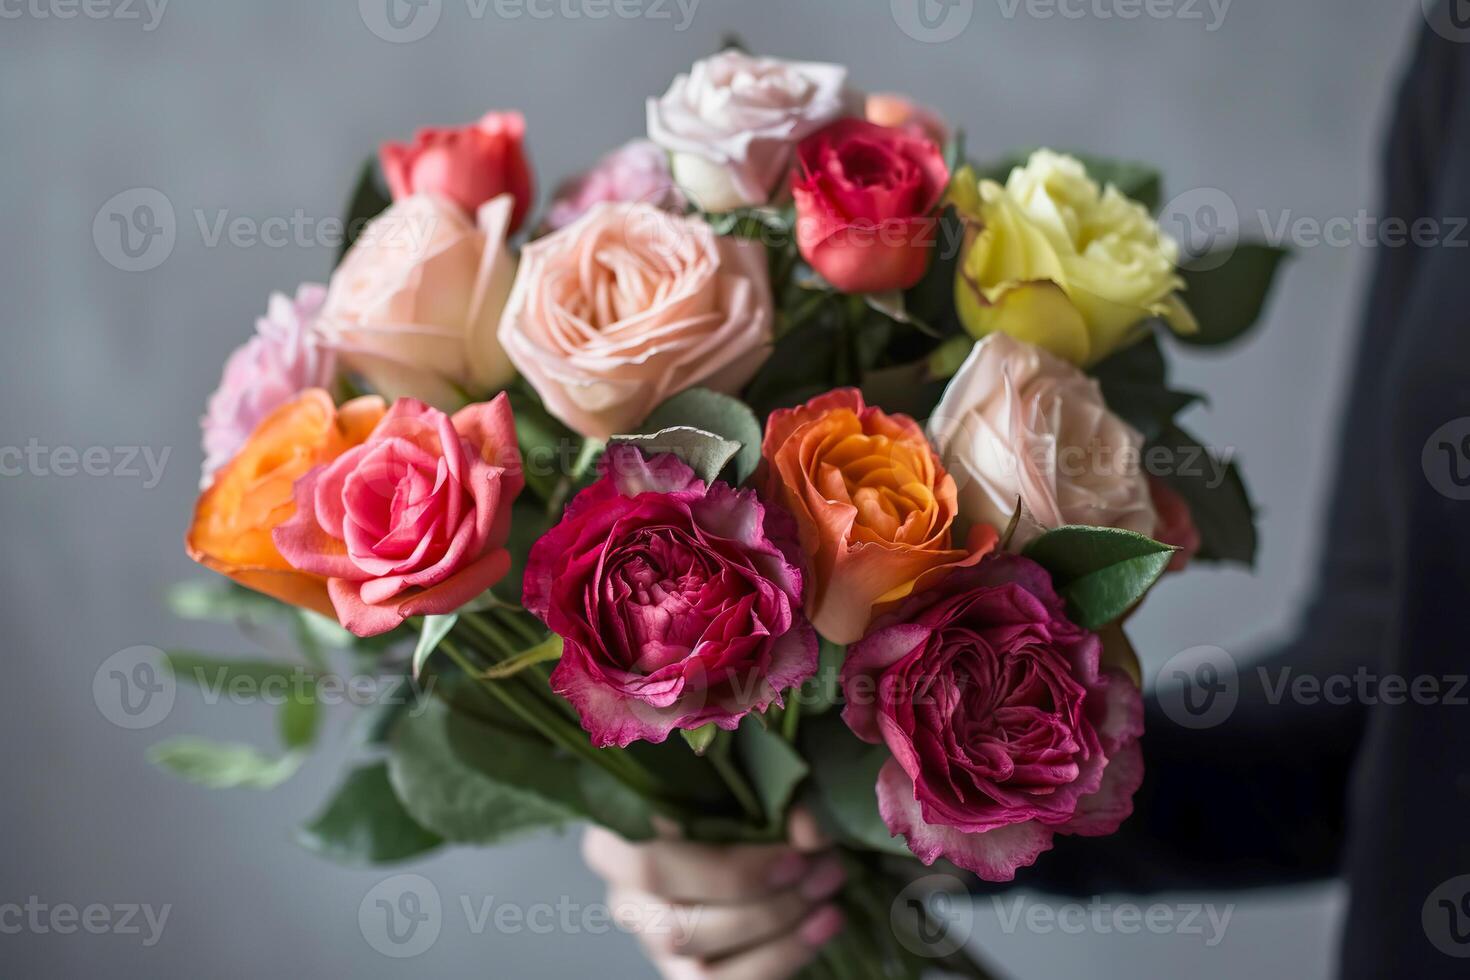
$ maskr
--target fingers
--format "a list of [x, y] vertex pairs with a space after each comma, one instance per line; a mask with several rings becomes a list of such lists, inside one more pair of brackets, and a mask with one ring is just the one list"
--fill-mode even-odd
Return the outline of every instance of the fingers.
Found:
[[834, 905], [824, 905], [806, 917], [797, 928], [772, 941], [718, 960], [711, 960], [674, 956], [656, 956], [652, 961], [665, 980], [785, 980], [798, 972], [810, 962], [824, 946], [842, 930], [844, 923], [842, 913]]
[[792, 887], [811, 872], [818, 856], [801, 852], [785, 844], [734, 846], [707, 845], [681, 841], [658, 841], [642, 844], [633, 844], [600, 827], [590, 827], [583, 837], [583, 857], [591, 868], [618, 889], [652, 894], [673, 902], [689, 904], [706, 902], [725, 903], [745, 901]]
[[654, 895], [615, 888], [609, 892], [609, 902], [624, 927], [636, 933], [652, 958], [677, 956], [704, 959], [720, 958], [764, 943], [787, 933], [810, 914], [814, 906], [834, 896], [847, 879], [839, 856], [827, 855], [814, 864], [812, 873], [793, 888], [756, 901], [725, 905], [682, 905], [669, 903]]

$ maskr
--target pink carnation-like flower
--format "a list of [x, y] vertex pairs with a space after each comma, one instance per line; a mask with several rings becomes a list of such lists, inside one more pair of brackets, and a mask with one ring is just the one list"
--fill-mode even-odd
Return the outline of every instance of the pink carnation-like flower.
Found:
[[1094, 836], [1112, 833], [1129, 814], [1144, 769], [1138, 739], [1143, 729], [1142, 701], [1137, 687], [1124, 671], [1103, 665], [1101, 640], [1069, 621], [1044, 569], [1027, 558], [1001, 554], [970, 568], [957, 570], [850, 647], [841, 678], [848, 703], [843, 718], [864, 741], [885, 743], [894, 756], [880, 770], [877, 787], [880, 814], [893, 835], [905, 835], [909, 848], [927, 865], [942, 856], [988, 880], [1005, 881], [1051, 846], [1056, 832]]
[[545, 230], [554, 231], [572, 223], [596, 204], [606, 202], [633, 202], [649, 204], [672, 212], [683, 211], [685, 199], [675, 186], [669, 169], [667, 153], [649, 140], [635, 139], [606, 154], [585, 172], [565, 182], [556, 189], [544, 222]]
[[201, 488], [209, 487], [217, 470], [234, 457], [259, 422], [267, 415], [307, 388], [330, 387], [335, 371], [335, 360], [331, 352], [321, 346], [313, 326], [326, 298], [325, 286], [307, 283], [300, 286], [294, 299], [278, 292], [271, 295], [266, 316], [257, 319], [256, 333], [228, 357], [219, 386], [210, 398], [201, 425], [205, 458], [202, 469]]
[[450, 613], [499, 581], [509, 571], [510, 557], [504, 546], [510, 526], [511, 507], [524, 482], [508, 398], [502, 393], [490, 402], [469, 405], [451, 417], [415, 399], [398, 399], [365, 441], [326, 465], [311, 470], [295, 484], [296, 513], [273, 531], [273, 541], [284, 558], [296, 569], [328, 578], [328, 595], [342, 625], [360, 637], [384, 633], [411, 616]]
[[672, 454], [646, 458], [630, 445], [613, 445], [604, 459], [601, 479], [572, 500], [562, 521], [532, 546], [525, 575], [524, 604], [565, 641], [562, 657], [551, 677], [552, 688], [575, 705], [595, 746], [626, 745], [639, 739], [660, 743], [676, 728], [693, 730], [711, 722], [732, 731], [744, 715], [781, 701], [781, 691], [811, 677], [817, 667], [818, 637], [801, 612], [802, 577], [790, 517], [758, 500], [753, 491], [738, 491], [720, 482], [707, 486]]

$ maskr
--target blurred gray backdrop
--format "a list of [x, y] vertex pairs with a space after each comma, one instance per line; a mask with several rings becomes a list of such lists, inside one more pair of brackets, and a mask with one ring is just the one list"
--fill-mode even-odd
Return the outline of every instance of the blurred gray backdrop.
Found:
[[[147, 746], [171, 734], [195, 732], [271, 745], [274, 721], [264, 707], [208, 705], [196, 689], [181, 689], [168, 715], [144, 731], [114, 726], [94, 698], [94, 674], [112, 653], [137, 645], [255, 651], [234, 629], [174, 622], [160, 604], [166, 585], [199, 572], [180, 549], [198, 477], [197, 419], [227, 352], [247, 336], [269, 293], [326, 277], [336, 250], [317, 239], [320, 221], [339, 215], [359, 163], [379, 143], [425, 124], [469, 121], [491, 106], [524, 110], [541, 191], [643, 128], [643, 101], [734, 30], [757, 52], [847, 63], [858, 86], [909, 92], [967, 129], [973, 156], [1047, 142], [1159, 163], [1184, 202], [1226, 200], [1247, 231], [1372, 212], [1376, 147], [1392, 83], [1421, 17], [1418, 0], [1353, 5], [1326, 0], [1061, 0], [429, 0], [390, 22], [385, 1], [7, 0], [0, 2], [4, 177], [0, 185], [0, 314], [8, 349], [0, 364], [0, 448], [33, 449], [31, 463], [0, 455], [5, 558], [0, 584], [7, 647], [0, 696], [5, 789], [0, 794], [0, 971], [9, 976], [495, 976], [650, 976], [631, 938], [579, 930], [478, 927], [485, 906], [587, 905], [602, 895], [577, 858], [575, 835], [548, 835], [491, 851], [456, 849], [402, 870], [426, 875], [444, 900], [439, 939], [414, 960], [382, 956], [359, 930], [359, 904], [391, 872], [341, 869], [301, 851], [291, 838], [333, 787], [346, 745], [350, 707], [329, 717], [328, 747], [278, 791], [214, 793], [165, 777], [143, 761]], [[1237, 449], [1263, 511], [1264, 544], [1257, 573], [1203, 571], [1166, 583], [1133, 623], [1147, 671], [1184, 648], [1210, 643], [1246, 657], [1262, 638], [1288, 629], [1308, 584], [1352, 324], [1371, 247], [1304, 238], [1270, 307], [1268, 330], [1223, 356], [1179, 356], [1179, 380], [1212, 396], [1192, 422], [1213, 445]], [[976, 908], [975, 941], [1016, 977], [1328, 977], [1342, 893], [1329, 886], [1253, 896], [1169, 896], [1169, 907], [1234, 903], [1224, 935], [1011, 925], [1011, 904]], [[161, 936], [126, 931], [114, 910], [101, 934], [26, 921], [5, 906], [169, 906]], [[174, 213], [171, 251], [123, 254], [108, 212], [131, 213], [145, 187], [160, 193]], [[240, 218], [263, 233], [295, 218], [303, 230], [269, 241], [212, 237], [218, 222]], [[94, 448], [90, 476], [67, 454]]]

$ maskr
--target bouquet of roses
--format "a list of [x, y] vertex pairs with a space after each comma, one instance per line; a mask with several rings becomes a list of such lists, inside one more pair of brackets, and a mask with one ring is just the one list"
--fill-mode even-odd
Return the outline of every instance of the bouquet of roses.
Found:
[[[354, 862], [402, 861], [443, 844], [485, 844], [538, 828], [591, 820], [635, 841], [669, 828], [701, 841], [780, 841], [791, 806], [807, 805], [839, 843], [850, 872], [840, 900], [850, 926], [814, 968], [824, 975], [914, 976], [927, 962], [888, 908], [916, 866], [943, 860], [997, 882], [1039, 859], [1057, 834], [1108, 835], [1128, 816], [1142, 777], [1140, 671], [1120, 625], [1162, 574], [1195, 559], [1252, 560], [1252, 509], [1233, 465], [1205, 449], [1175, 421], [1198, 397], [1167, 386], [1164, 347], [1229, 342], [1254, 322], [1281, 254], [1250, 244], [1187, 269], [1153, 217], [1161, 184], [1147, 166], [1038, 150], [980, 166], [942, 119], [898, 96], [858, 96], [842, 66], [753, 57], [734, 47], [698, 63], [647, 106], [648, 132], [560, 187], [536, 223], [522, 117], [508, 111], [385, 146], [360, 176], [347, 224], [351, 240], [328, 284], [273, 297], [254, 335], [230, 357], [204, 420], [204, 484], [186, 540], [189, 556], [233, 582], [174, 593], [179, 613], [289, 626], [300, 660], [169, 655], [180, 680], [295, 677], [280, 705], [283, 754], [183, 737], [154, 747], [156, 763], [206, 785], [267, 787], [289, 776], [316, 737], [324, 691], [348, 670], [382, 678], [357, 729], [362, 758], [302, 837], [316, 851]], [[977, 977], [984, 971], [956, 953], [945, 965]]]

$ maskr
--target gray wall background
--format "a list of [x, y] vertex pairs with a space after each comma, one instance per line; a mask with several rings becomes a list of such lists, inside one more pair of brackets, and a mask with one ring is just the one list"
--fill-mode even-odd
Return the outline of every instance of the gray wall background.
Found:
[[[910, 92], [966, 128], [975, 156], [1047, 141], [1152, 161], [1166, 169], [1169, 195], [1198, 187], [1224, 192], [1253, 231], [1261, 219], [1350, 217], [1373, 207], [1375, 149], [1392, 80], [1421, 21], [1419, 3], [1237, 0], [1224, 11], [1180, 0], [1169, 18], [1103, 16], [1134, 9], [1109, 0], [1069, 5], [1073, 18], [1035, 0], [956, 0], [965, 28], [943, 44], [914, 39], [911, 0], [699, 0], [687, 25], [677, 5], [631, 4], [672, 16], [593, 19], [598, 0], [489, 5], [442, 0], [439, 24], [416, 43], [390, 43], [371, 33], [353, 0], [233, 3], [173, 0], [151, 31], [146, 6], [93, 0], [96, 19], [60, 0], [0, 4], [4, 166], [0, 293], [8, 355], [0, 361], [0, 446], [141, 447], [170, 452], [162, 479], [25, 474], [0, 481], [6, 559], [0, 566], [6, 642], [0, 711], [4, 774], [0, 902], [171, 904], [161, 941], [146, 949], [137, 935], [0, 933], [5, 975], [226, 976], [649, 976], [633, 942], [623, 935], [472, 933], [458, 901], [594, 903], [601, 892], [576, 858], [575, 837], [549, 835], [492, 851], [452, 850], [410, 869], [430, 877], [445, 900], [441, 938], [419, 959], [394, 961], [373, 951], [357, 928], [358, 902], [388, 872], [338, 869], [299, 850], [290, 839], [337, 779], [350, 708], [329, 718], [328, 747], [283, 789], [215, 794], [168, 778], [144, 763], [145, 747], [169, 734], [192, 732], [272, 744], [272, 719], [264, 708], [206, 705], [196, 690], [181, 690], [169, 717], [145, 732], [118, 729], [97, 710], [91, 682], [104, 658], [134, 644], [254, 651], [235, 630], [173, 622], [159, 602], [166, 584], [198, 573], [179, 547], [197, 481], [197, 417], [226, 353], [247, 335], [269, 292], [327, 276], [332, 247], [207, 244], [199, 219], [338, 216], [358, 162], [381, 141], [427, 123], [469, 120], [488, 107], [522, 108], [542, 189], [643, 128], [643, 101], [734, 29], [758, 52], [849, 63], [859, 86]], [[1135, 642], [1150, 669], [1185, 647], [1213, 643], [1244, 656], [1264, 637], [1287, 630], [1308, 585], [1353, 318], [1371, 248], [1304, 246], [1270, 307], [1268, 329], [1226, 357], [1177, 357], [1179, 381], [1212, 394], [1193, 424], [1215, 445], [1237, 447], [1263, 511], [1264, 546], [1257, 573], [1202, 571], [1165, 584], [1136, 621]], [[1008, 931], [989, 902], [976, 909], [976, 941], [1015, 976], [1328, 977], [1343, 895], [1329, 886], [1252, 897], [1180, 896], [1167, 902], [1236, 902], [1223, 942], [1207, 947], [1202, 936]], [[123, 272], [93, 243], [93, 219], [112, 195], [140, 186], [162, 191], [177, 212], [176, 246], [156, 269]]]

